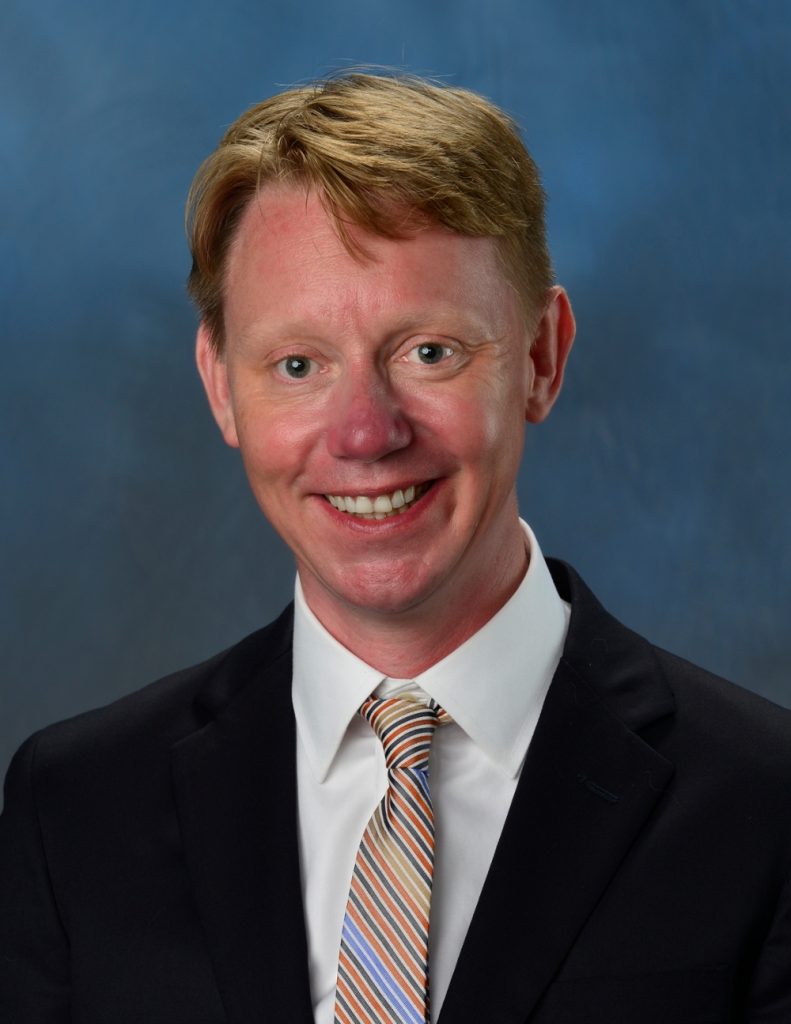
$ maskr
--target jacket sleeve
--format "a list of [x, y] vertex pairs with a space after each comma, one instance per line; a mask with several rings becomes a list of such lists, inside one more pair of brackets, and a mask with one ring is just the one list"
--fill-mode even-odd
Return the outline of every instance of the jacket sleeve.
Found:
[[6, 780], [4, 809], [0, 818], [0, 1021], [18, 1024], [67, 1024], [71, 1019], [69, 989], [69, 944], [56, 904], [36, 806], [35, 783], [35, 763], [37, 738], [33, 737], [22, 746], [12, 761]]
[[748, 1024], [785, 1024], [791, 1020], [791, 873], [789, 871], [769, 934], [759, 956], [753, 976], [747, 1019]]

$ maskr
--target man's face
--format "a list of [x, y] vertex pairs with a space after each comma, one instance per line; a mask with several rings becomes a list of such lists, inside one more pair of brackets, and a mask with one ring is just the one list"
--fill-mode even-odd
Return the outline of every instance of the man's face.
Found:
[[247, 208], [229, 254], [225, 307], [226, 347], [222, 357], [213, 356], [203, 331], [198, 336], [198, 360], [212, 407], [228, 444], [239, 446], [254, 494], [263, 512], [294, 553], [308, 603], [325, 623], [349, 610], [381, 616], [455, 608], [463, 615], [491, 591], [492, 580], [524, 569], [524, 544], [517, 522], [515, 484], [522, 448], [525, 418], [543, 419], [558, 387], [537, 364], [518, 297], [502, 273], [493, 240], [460, 236], [438, 226], [425, 227], [406, 240], [392, 240], [354, 231], [367, 256], [361, 261], [348, 254], [316, 195], [269, 186]]

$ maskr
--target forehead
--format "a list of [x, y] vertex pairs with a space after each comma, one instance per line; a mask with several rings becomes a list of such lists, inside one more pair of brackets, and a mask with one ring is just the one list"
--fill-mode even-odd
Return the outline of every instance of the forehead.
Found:
[[495, 239], [462, 236], [443, 227], [404, 215], [411, 232], [402, 239], [383, 238], [351, 224], [347, 227], [354, 249], [353, 253], [341, 240], [334, 219], [328, 214], [317, 195], [299, 188], [267, 186], [249, 203], [242, 216], [229, 253], [225, 289], [226, 325], [229, 333], [262, 317], [277, 317], [286, 313], [325, 318], [354, 310], [369, 317], [390, 307], [451, 307], [476, 311], [477, 315], [500, 320], [519, 300], [502, 270]]

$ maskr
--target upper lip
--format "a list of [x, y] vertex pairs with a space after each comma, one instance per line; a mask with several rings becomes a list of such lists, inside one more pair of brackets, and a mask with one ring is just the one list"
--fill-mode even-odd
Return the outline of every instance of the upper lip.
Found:
[[422, 480], [415, 479], [405, 482], [374, 488], [367, 486], [356, 489], [352, 487], [332, 488], [318, 492], [324, 495], [358, 497], [362, 496], [372, 498], [382, 495], [390, 495], [399, 490], [404, 491], [411, 487], [416, 488], [434, 482], [430, 479]]

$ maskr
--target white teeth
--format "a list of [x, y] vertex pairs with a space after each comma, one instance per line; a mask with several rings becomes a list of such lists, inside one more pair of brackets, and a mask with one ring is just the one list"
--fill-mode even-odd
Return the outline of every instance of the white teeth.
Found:
[[356, 496], [326, 495], [329, 502], [340, 511], [355, 515], [368, 519], [384, 519], [396, 514], [403, 514], [415, 499], [424, 493], [429, 485], [412, 485], [404, 490], [399, 489], [390, 494], [380, 494], [373, 499], [364, 495]]

